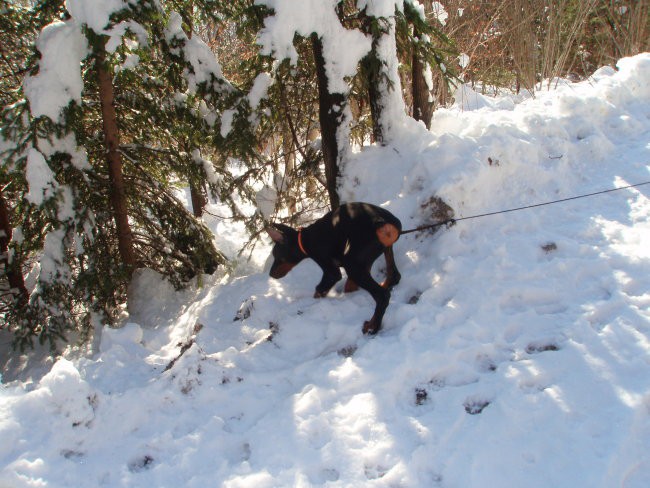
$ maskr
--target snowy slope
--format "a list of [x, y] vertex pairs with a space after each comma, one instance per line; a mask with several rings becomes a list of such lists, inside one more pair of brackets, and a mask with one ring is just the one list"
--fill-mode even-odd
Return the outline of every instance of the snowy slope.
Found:
[[[0, 487], [46, 486], [51, 487], [190, 487], [375, 486], [398, 487], [650, 487], [650, 185], [559, 204], [462, 222], [433, 236], [404, 235], [396, 245], [396, 260], [403, 277], [392, 298], [381, 333], [372, 339], [361, 335], [361, 323], [371, 315], [373, 302], [365, 292], [343, 295], [340, 285], [324, 299], [311, 298], [320, 273], [312, 262], [304, 262], [280, 282], [270, 279], [260, 266], [270, 248], [258, 250], [246, 276], [216, 281], [198, 291], [178, 294], [149, 273], [143, 273], [133, 293], [139, 310], [121, 330], [105, 330], [96, 356], [59, 360], [40, 381], [3, 385], [0, 394]], [[434, 194], [442, 196], [461, 217], [557, 199], [650, 180], [650, 54], [621, 60], [618, 71], [603, 68], [584, 84], [564, 84], [527, 100], [484, 98], [466, 88], [457, 108], [437, 111], [430, 134], [414, 122], [400, 128], [392, 146], [368, 148], [357, 154], [345, 169], [344, 198], [384, 204], [410, 229], [428, 219], [426, 203]], [[220, 223], [217, 238], [227, 247], [240, 238], [238, 229]], [[181, 344], [190, 346], [180, 358]]]

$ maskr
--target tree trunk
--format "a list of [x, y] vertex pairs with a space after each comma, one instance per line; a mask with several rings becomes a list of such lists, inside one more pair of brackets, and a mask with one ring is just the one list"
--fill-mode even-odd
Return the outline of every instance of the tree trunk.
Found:
[[110, 184], [110, 195], [117, 232], [119, 253], [123, 264], [130, 277], [136, 266], [136, 262], [133, 241], [133, 236], [129, 225], [125, 185], [122, 170], [122, 161], [119, 149], [119, 133], [114, 103], [114, 94], [111, 76], [106, 67], [105, 51], [103, 47], [97, 52], [96, 66], [103, 123], [103, 127]]
[[430, 129], [433, 110], [433, 103], [431, 100], [431, 91], [424, 77], [424, 65], [415, 51], [412, 58], [412, 85], [413, 107], [413, 116], [415, 120], [423, 121], [428, 130]]
[[295, 164], [294, 139], [290, 124], [290, 115], [285, 106], [287, 120], [282, 124], [282, 147], [285, 164], [285, 169], [281, 191], [285, 191], [286, 187], [286, 199], [287, 205], [291, 214], [295, 214], [297, 211], [297, 200], [291, 191], [291, 178], [293, 178], [295, 169]]
[[368, 90], [368, 95], [372, 124], [372, 142], [382, 144], [384, 141], [383, 127], [381, 122], [382, 118], [382, 111], [383, 107], [381, 101], [381, 92], [379, 86], [379, 78], [380, 74], [377, 70], [377, 66], [380, 62], [376, 54], [375, 48], [376, 42], [373, 40], [373, 49], [366, 59], [362, 62], [365, 66], [364, 70], [367, 78]]
[[372, 125], [372, 142], [380, 144], [384, 142], [384, 136], [382, 124], [382, 111], [383, 107], [381, 98], [380, 79], [382, 72], [381, 60], [380, 60], [377, 52], [379, 39], [377, 35], [373, 34], [371, 26], [372, 18], [363, 13], [363, 32], [373, 37], [371, 46], [371, 50], [363, 59], [361, 63], [363, 74], [366, 79], [368, 94], [368, 98], [371, 115]]
[[[427, 129], [430, 129], [433, 110], [433, 106], [431, 90], [427, 83], [424, 75], [425, 65], [414, 47], [412, 55], [412, 86], [413, 108], [413, 119], [424, 122]], [[431, 0], [424, 0], [425, 14], [431, 13], [432, 4]], [[416, 26], [414, 26], [413, 38], [417, 38], [421, 35]]]
[[383, 145], [390, 141], [393, 128], [405, 114], [404, 100], [402, 93], [400, 76], [398, 70], [396, 35], [396, 21], [394, 17], [384, 18], [379, 18], [368, 16], [364, 12], [362, 22], [364, 32], [372, 37], [371, 51], [362, 60], [362, 70], [367, 82], [369, 103], [373, 125], [373, 141]]
[[345, 95], [338, 93], [330, 93], [328, 89], [328, 79], [326, 73], [322, 42], [316, 34], [312, 34], [311, 38], [316, 68], [319, 97], [319, 119], [321, 131], [322, 150], [325, 168], [326, 183], [332, 209], [337, 208], [340, 204], [340, 199], [337, 191], [339, 171], [340, 150], [337, 139], [337, 132], [342, 122], [345, 103]]
[[190, 191], [193, 214], [196, 218], [201, 218], [203, 214], [203, 210], [207, 202], [207, 200], [203, 192], [201, 187], [198, 187], [194, 184], [190, 183]]
[[14, 298], [14, 303], [17, 309], [27, 304], [29, 297], [29, 293], [25, 285], [21, 269], [19, 263], [9, 261], [9, 243], [12, 238], [12, 229], [9, 217], [9, 210], [5, 199], [0, 190], [0, 261], [3, 265], [10, 289], [10, 293]]
[[[207, 200], [204, 191], [204, 186], [201, 182], [198, 187], [195, 183], [190, 182], [190, 195], [193, 215], [197, 218], [202, 218], [204, 209], [207, 203]], [[186, 14], [193, 11], [193, 1], [188, 1], [188, 11], [181, 10], [181, 16], [183, 19], [182, 29], [190, 40], [193, 35], [193, 25], [191, 17]], [[190, 152], [189, 144], [187, 142], [184, 149], [186, 152]]]

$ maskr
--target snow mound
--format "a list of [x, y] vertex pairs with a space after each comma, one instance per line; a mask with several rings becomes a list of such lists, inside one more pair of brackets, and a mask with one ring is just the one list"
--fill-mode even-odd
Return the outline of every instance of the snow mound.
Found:
[[[144, 275], [134, 292], [140, 297], [134, 314], [122, 330], [105, 330], [97, 357], [58, 361], [38, 385], [15, 382], [0, 389], [0, 486], [182, 486], [265, 487], [294, 486], [477, 487], [484, 486], [631, 487], [650, 486], [650, 187], [646, 185], [555, 205], [460, 222], [436, 234], [403, 235], [395, 246], [402, 282], [394, 289], [381, 334], [371, 338], [361, 335], [361, 324], [371, 316], [373, 301], [364, 291], [344, 295], [341, 282], [323, 300], [311, 298], [320, 274], [316, 264], [306, 260], [279, 282], [261, 271], [206, 286], [192, 294], [177, 295], [152, 275]], [[369, 147], [353, 155], [345, 169], [343, 198], [382, 204], [401, 219], [405, 229], [432, 221], [432, 197], [441, 197], [462, 217], [648, 181], [650, 172], [650, 71], [650, 53], [619, 61], [618, 70], [602, 69], [585, 83], [565, 84], [526, 100], [494, 100], [477, 110], [438, 110], [430, 133], [419, 123], [405, 121], [387, 147]], [[253, 256], [261, 264], [269, 251], [267, 246]], [[233, 234], [241, 231], [232, 226], [219, 228]], [[372, 272], [382, 277], [382, 262]]]

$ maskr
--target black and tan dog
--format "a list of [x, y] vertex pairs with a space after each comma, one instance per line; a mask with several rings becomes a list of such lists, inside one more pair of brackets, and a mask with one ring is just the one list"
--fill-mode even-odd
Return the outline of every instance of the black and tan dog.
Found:
[[[276, 279], [284, 277], [297, 263], [308, 257], [314, 260], [323, 271], [322, 279], [316, 287], [314, 298], [324, 297], [336, 282], [342, 278], [340, 267], [345, 268], [348, 278], [343, 291], [350, 292], [361, 287], [370, 293], [376, 303], [374, 314], [370, 320], [364, 322], [363, 333], [374, 334], [380, 330], [383, 316], [390, 300], [390, 289], [400, 281], [401, 276], [395, 265], [392, 246], [399, 237], [401, 230], [401, 222], [389, 212], [379, 207], [366, 203], [347, 203], [328, 213], [309, 226], [299, 230], [280, 224], [274, 224], [266, 230], [275, 243], [272, 253], [274, 260], [269, 275]], [[373, 263], [383, 253], [385, 257], [387, 278], [383, 284], [378, 284], [372, 277], [370, 271]]]

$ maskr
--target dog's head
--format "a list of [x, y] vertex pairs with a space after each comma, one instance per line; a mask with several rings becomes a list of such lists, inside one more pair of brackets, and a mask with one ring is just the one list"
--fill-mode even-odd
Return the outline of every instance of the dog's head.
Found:
[[282, 224], [273, 224], [265, 229], [268, 234], [275, 243], [272, 252], [274, 260], [269, 273], [271, 277], [278, 279], [283, 277], [297, 264], [306, 257], [301, 250], [298, 241], [298, 232], [294, 229]]

